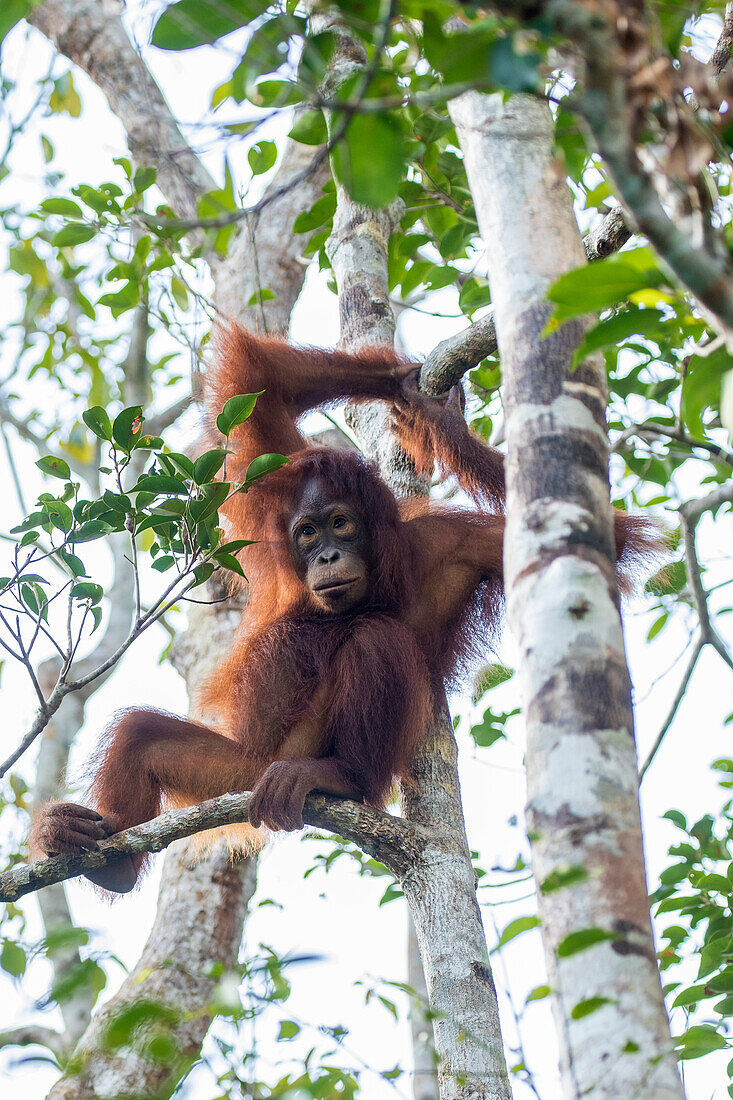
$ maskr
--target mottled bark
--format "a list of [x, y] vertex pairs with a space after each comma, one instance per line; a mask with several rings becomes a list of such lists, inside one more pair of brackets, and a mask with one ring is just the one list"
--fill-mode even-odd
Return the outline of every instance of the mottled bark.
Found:
[[511, 1094], [504, 1055], [496, 995], [476, 893], [476, 881], [466, 836], [457, 766], [457, 748], [447, 708], [435, 716], [412, 766], [417, 787], [401, 791], [402, 812], [408, 821], [427, 829], [435, 838], [425, 846], [420, 859], [401, 879], [420, 947], [430, 1004], [436, 1016], [433, 1022], [441, 1100], [510, 1100]]
[[429, 1004], [428, 991], [414, 922], [408, 912], [407, 980], [415, 996], [411, 999], [409, 1012], [413, 1058], [413, 1073], [412, 1090], [413, 1100], [439, 1100], [439, 1088], [437, 1074], [437, 1058], [432, 1024], [428, 1014]]
[[[540, 889], [540, 915], [563, 1055], [563, 1090], [565, 1098], [643, 1097], [647, 1100], [675, 1100], [683, 1094], [673, 1056], [651, 932], [640, 823], [632, 709], [614, 570], [605, 424], [605, 383], [602, 358], [591, 358], [571, 373], [571, 356], [583, 332], [579, 323], [568, 324], [546, 336], [547, 289], [559, 275], [584, 263], [584, 253], [562, 167], [552, 159], [552, 121], [546, 105], [526, 97], [500, 98], [467, 93], [451, 105], [486, 250], [502, 364], [507, 442], [508, 519], [505, 554], [509, 620], [517, 639], [527, 727], [528, 819], [535, 873]], [[585, 949], [573, 951], [586, 935]]]
[[[197, 1058], [212, 1018], [208, 1010], [217, 982], [211, 976], [212, 963], [230, 969], [236, 964], [246, 908], [256, 886], [256, 863], [250, 859], [233, 865], [225, 843], [219, 842], [206, 860], [198, 860], [192, 847], [181, 842], [171, 849], [165, 864], [160, 891], [161, 900], [155, 922], [140, 959], [116, 995], [97, 1012], [75, 1052], [71, 1066], [49, 1093], [49, 1100], [136, 1100], [170, 1094], [174, 1085]], [[111, 1040], [113, 1023], [133, 1004], [143, 1006], [147, 1002], [156, 1004], [156, 1014], [140, 1023], [123, 1046], [117, 1048]], [[154, 1038], [167, 1045], [174, 1057], [156, 1058], [150, 1043]]]

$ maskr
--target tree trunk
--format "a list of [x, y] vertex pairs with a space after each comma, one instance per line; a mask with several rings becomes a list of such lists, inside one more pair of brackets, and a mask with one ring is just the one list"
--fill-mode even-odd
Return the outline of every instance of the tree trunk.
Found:
[[[468, 847], [457, 770], [457, 749], [447, 708], [443, 706], [427, 731], [413, 767], [418, 790], [401, 792], [404, 817], [429, 827], [435, 838], [418, 863], [401, 880], [416, 929], [434, 1021], [439, 1086], [441, 1100], [510, 1100], [511, 1095], [503, 1050], [496, 997], [475, 888], [476, 882]], [[391, 230], [401, 216], [400, 202], [378, 211], [353, 202], [339, 185], [333, 233], [327, 247], [339, 290], [342, 347], [353, 351], [367, 344], [393, 342], [394, 319], [389, 300], [387, 250]], [[381, 402], [370, 407], [351, 410], [350, 422], [357, 432], [363, 451], [377, 460], [381, 473], [398, 496], [427, 491], [389, 431], [388, 414]], [[366, 63], [358, 47], [341, 34], [330, 64], [339, 81]]]
[[528, 819], [544, 940], [563, 1055], [563, 1094], [569, 1098], [645, 1096], [645, 1100], [675, 1100], [683, 1094], [673, 1055], [651, 932], [642, 843], [630, 684], [625, 658], [615, 574], [608, 478], [603, 359], [597, 355], [571, 372], [571, 357], [583, 330], [576, 322], [544, 335], [550, 311], [545, 294], [552, 281], [586, 260], [562, 166], [552, 158], [553, 125], [547, 105], [525, 96], [503, 99], [468, 92], [451, 104], [486, 249], [502, 366], [508, 447], [508, 520], [505, 555], [509, 619], [517, 639], [527, 727]]

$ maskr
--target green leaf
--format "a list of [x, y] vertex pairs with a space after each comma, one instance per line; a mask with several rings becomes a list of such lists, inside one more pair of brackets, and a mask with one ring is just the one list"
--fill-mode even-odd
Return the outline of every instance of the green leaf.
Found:
[[86, 425], [96, 436], [109, 442], [112, 442], [112, 426], [108, 415], [105, 409], [100, 406], [95, 406], [82, 412], [82, 419]]
[[188, 296], [188, 292], [183, 282], [174, 275], [171, 279], [171, 293], [174, 300], [180, 309], [187, 310], [189, 302]]
[[539, 926], [540, 922], [538, 916], [527, 916], [518, 918], [512, 921], [502, 932], [494, 950], [497, 950], [521, 934]]
[[191, 501], [188, 507], [190, 516], [194, 523], [199, 523], [218, 509], [227, 497], [231, 489], [231, 484], [224, 482], [211, 482], [204, 485], [199, 499]]
[[76, 202], [70, 199], [62, 197], [52, 197], [41, 202], [40, 209], [46, 213], [51, 214], [55, 214], [73, 218], [83, 218], [84, 216], [82, 209]]
[[569, 887], [587, 879], [588, 873], [584, 867], [580, 865], [569, 865], [562, 867], [558, 867], [547, 876], [540, 885], [540, 889], [541, 893], [546, 894]]
[[709, 1025], [701, 1024], [690, 1027], [678, 1040], [681, 1049], [678, 1054], [679, 1058], [688, 1060], [701, 1057], [715, 1050], [721, 1050], [727, 1047], [727, 1041], [716, 1029]]
[[70, 541], [75, 544], [96, 540], [109, 534], [111, 529], [109, 525], [100, 520], [90, 520], [79, 527], [72, 535]]
[[150, 166], [140, 166], [135, 171], [133, 179], [133, 187], [136, 193], [141, 194], [156, 182], [156, 169]]
[[574, 362], [579, 362], [592, 352], [611, 345], [618, 345], [631, 336], [660, 336], [662, 331], [663, 314], [660, 310], [649, 308], [630, 308], [622, 311], [600, 322], [586, 332], [583, 342], [575, 352]]
[[277, 159], [277, 146], [275, 142], [267, 140], [255, 143], [248, 151], [248, 161], [253, 174], [256, 175], [263, 174], [273, 167]]
[[122, 410], [115, 419], [112, 425], [112, 439], [128, 455], [134, 448], [137, 436], [139, 437], [143, 423], [142, 406], [130, 406]]
[[682, 385], [681, 414], [686, 424], [693, 433], [704, 437], [706, 433], [703, 421], [703, 415], [708, 408], [719, 412], [723, 376], [733, 365], [733, 361], [725, 348], [721, 347], [707, 356], [699, 356], [693, 355], [689, 358]]
[[267, 474], [282, 467], [290, 461], [286, 456], [274, 453], [272, 454], [263, 454], [258, 456], [248, 465], [245, 477], [245, 483], [249, 484]]
[[198, 485], [210, 482], [222, 467], [227, 455], [234, 452], [229, 450], [217, 448], [206, 452], [197, 458], [194, 464], [192, 474], [194, 482]]
[[280, 1025], [280, 1030], [278, 1036], [278, 1041], [289, 1040], [297, 1036], [300, 1031], [299, 1025], [293, 1021], [282, 1021]]
[[349, 193], [353, 200], [374, 208], [385, 206], [398, 194], [404, 175], [407, 153], [406, 142], [399, 119], [395, 114], [377, 114], [366, 113], [353, 115], [343, 139], [334, 148], [332, 158], [335, 175]]
[[130, 279], [117, 291], [103, 294], [99, 299], [97, 304], [107, 306], [112, 312], [113, 316], [117, 318], [123, 313], [137, 306], [140, 300], [140, 285], [138, 280]]
[[174, 557], [169, 555], [165, 555], [155, 559], [152, 565], [153, 569], [159, 572], [165, 572], [174, 565], [175, 561]]
[[541, 985], [534, 988], [526, 997], [526, 1003], [528, 1004], [534, 1001], [544, 999], [550, 995], [550, 987], [547, 985]]
[[187, 495], [188, 487], [184, 481], [166, 474], [151, 474], [142, 476], [130, 492], [148, 492], [158, 494], [168, 494]]
[[646, 288], [658, 286], [665, 280], [648, 248], [641, 248], [633, 251], [612, 256], [581, 267], [563, 275], [549, 288], [548, 299], [556, 304], [552, 320], [561, 321], [584, 314], [596, 312], [627, 300], [632, 293]]
[[168, 6], [157, 21], [152, 34], [152, 44], [159, 48], [167, 50], [186, 50], [205, 44], [211, 44], [219, 38], [245, 25], [263, 12], [263, 5], [257, 0], [181, 0]]
[[668, 613], [664, 612], [661, 616], [659, 616], [652, 625], [647, 633], [647, 640], [650, 641], [659, 634], [664, 627], [669, 617]]
[[600, 996], [596, 996], [578, 1002], [571, 1010], [571, 1017], [576, 1020], [580, 1019], [593, 1013], [605, 1005], [613, 1002], [609, 998]]
[[215, 558], [218, 564], [246, 579], [243, 569], [239, 561], [234, 555], [219, 551], [215, 554]]
[[53, 456], [46, 456], [36, 461], [37, 467], [43, 472], [51, 476], [66, 480], [70, 479], [70, 468], [68, 464], [64, 459]]
[[40, 0], [5, 0], [0, 8], [0, 45], [12, 28], [22, 19], [24, 19]]
[[713, 992], [706, 992], [706, 984], [694, 985], [682, 991], [674, 1000], [672, 1007], [676, 1007], [687, 1006], [698, 1003], [699, 1001], [711, 996]]
[[248, 307], [259, 305], [269, 300], [274, 300], [276, 296], [275, 293], [267, 288], [257, 288], [250, 296], [246, 303]]
[[88, 581], [74, 584], [71, 589], [71, 595], [81, 600], [90, 600], [92, 604], [97, 604], [102, 598], [104, 593], [101, 585]]
[[72, 223], [65, 226], [55, 234], [52, 240], [52, 244], [58, 248], [67, 247], [72, 247], [90, 241], [95, 236], [96, 230], [91, 226], [84, 224], [78, 224]]
[[211, 577], [216, 567], [213, 562], [206, 562], [194, 568], [193, 573], [195, 581], [194, 587], [204, 583]]
[[223, 544], [218, 548], [218, 552], [234, 553], [246, 546], [257, 544], [258, 540], [237, 539]]
[[26, 967], [26, 957], [25, 952], [20, 945], [10, 940], [6, 940], [0, 952], [0, 966], [6, 972], [15, 977], [19, 977], [24, 974]]
[[49, 108], [54, 113], [66, 113], [71, 117], [78, 118], [81, 113], [81, 100], [75, 88], [71, 71], [67, 71], [54, 81], [54, 87], [49, 99]]
[[535, 51], [515, 51], [512, 36], [505, 36], [497, 39], [490, 48], [488, 57], [489, 71], [493, 80], [500, 86], [513, 93], [536, 93], [540, 91], [542, 83], [538, 68], [542, 61], [541, 55]]
[[265, 390], [252, 394], [242, 394], [229, 399], [224, 405], [222, 411], [218, 416], [216, 421], [219, 431], [228, 438], [233, 429], [246, 421], [252, 413], [255, 407], [257, 398], [263, 394]]
[[473, 701], [476, 702], [488, 691], [509, 680], [514, 674], [514, 670], [498, 663], [493, 663], [483, 667], [474, 680], [473, 694]]
[[58, 551], [59, 556], [67, 566], [74, 577], [87, 576], [86, 568], [81, 558], [66, 549], [62, 549]]
[[559, 957], [567, 957], [585, 950], [597, 944], [614, 938], [613, 934], [598, 928], [588, 928], [570, 934], [558, 944], [557, 953]]
[[66, 533], [70, 531], [73, 525], [73, 516], [71, 510], [65, 502], [58, 500], [44, 501], [44, 508], [47, 513], [52, 526]]
[[316, 145], [325, 144], [328, 136], [326, 122], [321, 109], [304, 111], [298, 114], [289, 133], [290, 138], [300, 143], [308, 145]]
[[667, 595], [681, 592], [687, 582], [686, 565], [684, 559], [666, 565], [647, 581], [645, 587], [645, 592], [655, 596]]

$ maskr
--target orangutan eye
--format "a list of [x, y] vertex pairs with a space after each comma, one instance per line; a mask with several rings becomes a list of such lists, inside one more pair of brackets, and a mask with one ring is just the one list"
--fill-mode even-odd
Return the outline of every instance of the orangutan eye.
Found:
[[316, 536], [317, 532], [314, 526], [306, 524], [300, 529], [299, 536], [306, 539], [311, 539]]
[[346, 526], [347, 522], [346, 518], [342, 516], [336, 516], [333, 521], [333, 528], [337, 530], [342, 528]]

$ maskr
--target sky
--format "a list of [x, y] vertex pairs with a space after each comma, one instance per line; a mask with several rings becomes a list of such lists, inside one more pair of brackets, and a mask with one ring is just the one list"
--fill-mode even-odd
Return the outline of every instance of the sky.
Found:
[[[317, 962], [300, 964], [292, 970], [293, 993], [282, 1016], [304, 1022], [303, 1037], [291, 1045], [298, 1054], [322, 1039], [322, 1028], [341, 1024], [350, 1029], [339, 1060], [361, 1069], [363, 1094], [369, 1100], [410, 1095], [406, 1077], [390, 1085], [373, 1072], [409, 1063], [407, 1026], [402, 1014], [399, 1022], [374, 998], [365, 1006], [366, 990], [388, 980], [405, 981], [406, 919], [401, 901], [379, 907], [383, 881], [357, 878], [355, 869], [341, 859], [327, 876], [321, 869], [303, 878], [324, 843], [290, 834], [272, 839], [261, 860], [256, 903], [245, 933], [245, 950], [253, 953], [261, 942], [284, 954], [315, 956]], [[672, 806], [693, 819], [722, 805], [723, 797], [708, 766], [716, 757], [730, 753], [730, 732], [721, 723], [731, 708], [730, 680], [716, 654], [704, 653], [689, 692], [642, 787], [642, 804], [650, 882], [665, 864], [667, 847], [676, 840], [675, 829], [660, 816]], [[475, 712], [466, 698], [456, 699], [456, 711], [464, 716], [458, 732], [461, 777], [470, 845], [481, 852], [483, 866], [511, 866], [525, 844], [520, 817], [525, 798], [522, 722], [511, 723], [508, 741], [477, 752], [466, 732]], [[110, 712], [133, 701], [184, 713], [187, 705], [183, 683], [170, 666], [157, 662], [167, 637], [156, 627], [137, 642], [113, 676], [93, 698], [72, 758], [72, 774], [79, 774]], [[639, 756], [644, 759], [676, 691], [689, 623], [676, 622], [651, 644], [644, 641], [651, 619], [643, 599], [625, 607], [625, 628], [635, 693]], [[161, 856], [139, 892], [108, 905], [78, 878], [67, 886], [74, 917], [94, 931], [93, 947], [109, 950], [110, 996], [139, 954], [153, 920]], [[84, 102], [83, 120], [57, 118], [44, 122], [43, 131], [53, 137], [65, 173], [63, 192], [75, 182], [108, 179], [110, 159], [125, 152], [123, 132], [97, 89], [81, 75], [75, 78]], [[208, 48], [175, 56], [147, 48], [144, 54], [179, 117], [190, 122], [205, 118], [212, 87], [223, 79], [220, 55]], [[545, 978], [539, 937], [534, 933], [520, 937], [493, 958], [501, 998], [502, 1022], [510, 1043], [516, 1042], [507, 985], [516, 1006]], [[311, 271], [293, 317], [292, 334], [297, 341], [331, 347], [339, 338], [336, 298], [327, 291], [323, 277]], [[528, 1009], [523, 1033], [527, 1058], [543, 1100], [559, 1099], [555, 1047], [547, 1004], [539, 1002]], [[17, 744], [32, 717], [35, 699], [22, 671], [6, 663], [1, 684], [5, 721], [0, 737], [2, 758]], [[45, 964], [37, 964], [20, 986], [3, 976], [0, 982], [0, 1030], [39, 1017], [35, 1004], [49, 978]], [[43, 171], [36, 132], [30, 128], [18, 147], [14, 175], [1, 186], [0, 202], [21, 201], [30, 208], [42, 196], [38, 183]], [[44, 1063], [18, 1062], [28, 1052], [0, 1051], [0, 1086], [15, 1090], [22, 1079], [24, 1100], [41, 1100], [54, 1078], [54, 1071]], [[406, 350], [417, 359], [464, 324], [462, 320], [407, 312], [400, 321]], [[24, 83], [45, 70], [50, 54], [39, 35], [18, 28], [6, 45], [6, 57]], [[706, 517], [699, 537], [711, 585], [730, 574], [731, 518], [714, 529]], [[515, 917], [533, 911], [526, 886], [479, 893], [483, 903], [491, 892], [503, 903], [484, 910], [489, 943]], [[685, 1067], [689, 1100], [724, 1100], [726, 1056]], [[262, 1021], [257, 1040], [264, 1074], [284, 1052], [274, 1044], [280, 1018], [274, 1012]], [[0, 496], [5, 530], [20, 517], [4, 453], [0, 453]], [[197, 125], [190, 133], [216, 178], [222, 177], [222, 148]], [[18, 443], [15, 450], [29, 500], [43, 487], [30, 450]], [[205, 1071], [196, 1071], [181, 1092], [185, 1100], [205, 1100], [216, 1092]], [[516, 684], [512, 682], [490, 695], [493, 710], [509, 710], [517, 704]], [[14, 290], [5, 276], [0, 293], [0, 333], [13, 315]], [[132, 3], [135, 25], [141, 33], [153, 5]], [[26, 902], [30, 938], [41, 934], [34, 900]], [[511, 666], [514, 648], [507, 632], [500, 645], [500, 659]], [[20, 769], [29, 779], [34, 771], [32, 751]], [[531, 1096], [525, 1086], [514, 1082], [516, 1100]], [[694, 493], [696, 473], [690, 469], [685, 487]], [[244, 146], [235, 155], [246, 161]]]

